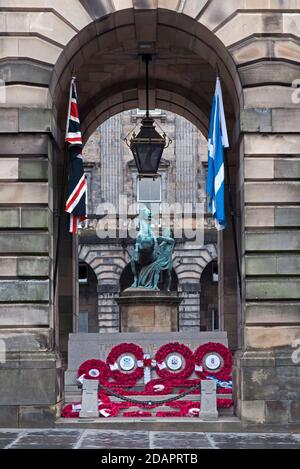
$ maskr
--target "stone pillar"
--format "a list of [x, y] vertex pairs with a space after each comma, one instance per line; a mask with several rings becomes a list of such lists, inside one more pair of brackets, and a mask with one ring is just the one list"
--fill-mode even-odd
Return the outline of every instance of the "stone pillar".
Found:
[[0, 205], [0, 251], [2, 255], [0, 261], [0, 338], [5, 354], [0, 364], [0, 426], [16, 426], [48, 425], [53, 423], [55, 416], [55, 406], [61, 398], [61, 385], [62, 381], [61, 362], [55, 351], [53, 292], [53, 204], [52, 195], [53, 175], [52, 146], [45, 130], [50, 128], [51, 114], [47, 110], [29, 108], [1, 109], [2, 121], [0, 132], [6, 132], [0, 135]]
[[114, 284], [98, 284], [98, 308], [99, 330], [100, 333], [120, 332], [120, 320], [119, 307], [115, 300], [119, 297], [119, 286]]
[[82, 388], [82, 407], [79, 414], [80, 418], [96, 418], [99, 416], [98, 403], [98, 386], [99, 384], [97, 380], [85, 380], [84, 378]]
[[179, 330], [182, 331], [195, 330], [200, 331], [200, 282], [195, 283], [180, 283], [179, 288], [178, 287], [180, 298], [183, 300], [179, 306]]
[[216, 420], [218, 417], [217, 405], [216, 382], [211, 380], [201, 380], [201, 403], [199, 417], [203, 420]]
[[176, 116], [175, 121], [175, 138], [174, 142], [175, 146], [175, 165], [176, 163], [175, 175], [176, 201], [182, 204], [187, 203], [196, 203], [197, 199], [197, 185], [198, 187], [197, 172], [198, 163], [197, 159], [198, 129], [191, 123], [187, 120], [179, 116]]
[[[242, 148], [244, 155], [244, 185], [243, 189], [245, 204], [243, 215], [243, 265], [245, 280], [243, 327], [243, 348], [237, 358], [236, 384], [239, 388], [241, 402], [238, 410], [244, 422], [251, 423], [285, 424], [300, 421], [300, 395], [299, 384], [300, 368], [294, 353], [300, 338], [300, 274], [299, 251], [300, 243], [299, 226], [300, 204], [300, 163], [299, 159], [300, 137], [300, 128], [297, 109], [278, 109], [274, 103], [281, 95], [275, 93], [269, 109], [247, 109], [243, 111], [241, 125], [245, 133]], [[299, 133], [288, 134], [292, 130]], [[255, 132], [258, 126], [261, 133]]]

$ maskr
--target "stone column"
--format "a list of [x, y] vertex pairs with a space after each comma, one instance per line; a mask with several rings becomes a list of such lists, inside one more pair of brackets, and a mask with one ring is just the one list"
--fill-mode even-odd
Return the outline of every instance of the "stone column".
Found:
[[55, 351], [55, 339], [54, 335], [55, 321], [53, 303], [53, 196], [52, 146], [46, 130], [51, 128], [51, 111], [29, 108], [1, 109], [2, 121], [0, 132], [6, 132], [0, 135], [0, 205], [0, 251], [2, 255], [0, 261], [0, 340], [6, 353], [0, 365], [0, 426], [30, 426], [35, 424], [46, 425], [53, 423], [55, 415], [55, 406], [61, 397], [61, 362]]
[[[300, 125], [298, 109], [292, 109], [292, 102], [288, 101], [284, 109], [275, 101], [283, 99], [280, 93], [269, 95], [269, 109], [245, 109], [242, 114], [241, 126], [245, 134], [242, 149], [244, 153], [244, 185], [243, 189], [245, 204], [243, 215], [243, 266], [245, 278], [243, 333], [244, 346], [239, 356], [240, 361], [236, 373], [236, 385], [240, 387], [240, 414], [245, 422], [257, 423], [282, 424], [299, 421], [300, 417], [299, 409], [300, 395], [299, 385], [300, 369], [294, 354], [300, 335], [300, 265], [299, 250], [300, 244], [299, 227], [300, 205], [300, 162], [299, 158], [300, 138]], [[255, 102], [266, 95], [261, 93], [258, 97], [255, 93]]]
[[179, 295], [182, 301], [178, 308], [179, 308], [179, 330], [182, 331], [194, 330], [199, 331], [200, 329], [200, 282], [190, 283], [184, 282], [186, 283], [180, 283], [178, 287]]
[[99, 329], [99, 333], [103, 333], [120, 332], [120, 320], [119, 307], [115, 300], [119, 297], [119, 285], [111, 284], [98, 284], [98, 307]]

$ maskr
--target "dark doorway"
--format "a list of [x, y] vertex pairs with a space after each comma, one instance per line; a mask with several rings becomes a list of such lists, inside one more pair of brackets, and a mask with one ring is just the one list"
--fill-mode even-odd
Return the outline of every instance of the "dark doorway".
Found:
[[210, 331], [219, 330], [220, 325], [219, 324], [218, 301], [218, 265], [217, 261], [212, 261], [207, 265], [203, 271], [200, 282], [201, 283], [200, 306], [200, 327], [202, 331]]
[[92, 332], [99, 332], [98, 319], [98, 304], [97, 283], [97, 278], [94, 272], [88, 264], [84, 263], [79, 263], [79, 270], [78, 274], [79, 284], [79, 312], [78, 323], [77, 327], [79, 332], [91, 333]]

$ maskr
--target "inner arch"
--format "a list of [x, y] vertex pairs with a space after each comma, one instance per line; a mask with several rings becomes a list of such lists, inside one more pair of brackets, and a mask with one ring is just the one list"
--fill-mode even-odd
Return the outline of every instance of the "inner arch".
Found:
[[[145, 107], [145, 93], [144, 66], [138, 56], [146, 51], [153, 54], [153, 60], [150, 66], [150, 108], [165, 108], [184, 117], [192, 122], [207, 136], [210, 107], [215, 82], [216, 68], [219, 69], [222, 81], [229, 133], [233, 133], [234, 124], [238, 115], [242, 97], [240, 80], [231, 56], [222, 43], [215, 35], [197, 21], [173, 11], [159, 9], [154, 16], [152, 11], [136, 11], [129, 9], [116, 12], [96, 20], [87, 26], [74, 37], [63, 51], [54, 69], [50, 90], [53, 100], [53, 104], [59, 123], [65, 123], [69, 81], [74, 69], [76, 75], [82, 125], [85, 142], [98, 125], [113, 115], [128, 109]], [[145, 23], [145, 15], [155, 26], [150, 28], [141, 28], [141, 22]], [[62, 124], [60, 138], [62, 143], [64, 129]]]

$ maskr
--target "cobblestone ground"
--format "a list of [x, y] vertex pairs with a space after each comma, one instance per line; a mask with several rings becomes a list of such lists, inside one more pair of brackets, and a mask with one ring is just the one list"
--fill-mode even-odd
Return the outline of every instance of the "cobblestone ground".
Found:
[[300, 434], [276, 433], [222, 433], [172, 432], [99, 430], [66, 429], [62, 430], [45, 429], [37, 430], [10, 430], [0, 429], [0, 449], [7, 449], [112, 449], [126, 449], [131, 448], [154, 449], [199, 449], [203, 448], [214, 449], [249, 449], [268, 449], [272, 448], [283, 449], [300, 449]]

